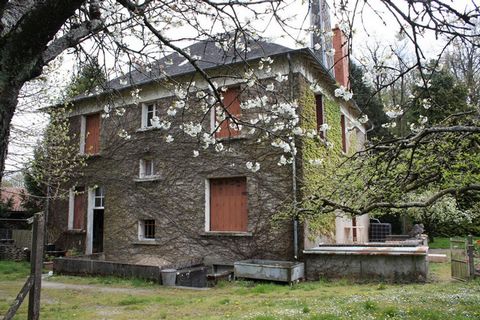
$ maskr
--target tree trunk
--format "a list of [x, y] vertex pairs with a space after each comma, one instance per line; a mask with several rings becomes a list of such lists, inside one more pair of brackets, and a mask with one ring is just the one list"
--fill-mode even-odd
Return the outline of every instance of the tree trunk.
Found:
[[[10, 127], [11, 121], [15, 111], [17, 103], [17, 98], [20, 90], [21, 89], [13, 86], [4, 85], [0, 85], [0, 184], [2, 180], [4, 173], [6, 156], [7, 156], [9, 136], [10, 136]], [[1, 72], [0, 77], [2, 77]]]

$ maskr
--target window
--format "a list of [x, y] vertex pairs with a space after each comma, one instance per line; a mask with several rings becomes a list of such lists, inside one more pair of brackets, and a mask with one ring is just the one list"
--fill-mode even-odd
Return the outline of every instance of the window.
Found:
[[95, 189], [94, 196], [94, 209], [104, 209], [104, 197], [105, 199], [104, 191], [104, 187], [98, 187]]
[[149, 104], [144, 104], [142, 107], [142, 128], [146, 128], [153, 127], [152, 119], [156, 116], [157, 116], [157, 106], [154, 102]]
[[209, 224], [206, 231], [229, 232], [248, 232], [248, 204], [246, 184], [246, 177], [236, 177], [234, 178], [221, 178], [209, 180], [208, 190], [209, 204], [207, 212]]
[[73, 230], [83, 230], [84, 228], [87, 199], [86, 193], [84, 187], [78, 187], [70, 189], [69, 204], [68, 229]]
[[[238, 119], [241, 114], [240, 101], [239, 102], [240, 87], [233, 87], [235, 88], [230, 88], [225, 92], [223, 94], [223, 103], [226, 109], [230, 115]], [[215, 134], [216, 138], [224, 138], [236, 136], [240, 135], [240, 130], [230, 118], [226, 118], [220, 123], [218, 129], [215, 121], [213, 121], [213, 130], [217, 130]], [[225, 111], [225, 116], [228, 117], [228, 115]]]
[[347, 135], [346, 118], [342, 113], [340, 121], [341, 126], [342, 138], [342, 151], [346, 154], [348, 150], [347, 145]]
[[139, 220], [139, 240], [154, 240], [155, 238], [155, 220], [151, 219], [147, 219], [143, 220]]
[[317, 95], [315, 96], [316, 104], [316, 115], [317, 127], [317, 131], [322, 139], [325, 139], [326, 134], [326, 130], [321, 130], [322, 125], [325, 123], [325, 115], [323, 101], [322, 95]]
[[143, 159], [141, 160], [140, 161], [140, 170], [139, 177], [142, 178], [146, 178], [155, 176], [154, 161], [151, 159]]
[[93, 155], [98, 154], [100, 150], [100, 132], [101, 120], [100, 113], [83, 116], [82, 118], [81, 131], [81, 153]]

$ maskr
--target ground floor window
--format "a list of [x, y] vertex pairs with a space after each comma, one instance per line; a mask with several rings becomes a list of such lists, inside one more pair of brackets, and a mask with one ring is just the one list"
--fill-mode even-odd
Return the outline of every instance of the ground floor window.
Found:
[[246, 177], [234, 177], [232, 178], [217, 178], [209, 180], [209, 213], [209, 231], [228, 232], [248, 232], [248, 201], [246, 183]]
[[155, 220], [151, 219], [145, 219], [139, 221], [139, 238], [140, 240], [151, 239], [155, 239]]

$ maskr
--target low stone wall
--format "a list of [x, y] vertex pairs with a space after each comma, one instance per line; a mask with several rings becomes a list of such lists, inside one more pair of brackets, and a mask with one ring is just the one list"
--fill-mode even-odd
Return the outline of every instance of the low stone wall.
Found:
[[28, 250], [26, 251], [22, 249], [15, 246], [14, 243], [8, 243], [4, 242], [6, 243], [0, 243], [0, 260], [8, 260], [19, 261], [28, 260], [30, 251]]
[[[112, 276], [128, 278], [139, 278], [156, 282], [162, 284], [161, 269], [178, 269], [177, 283], [180, 285], [191, 286], [203, 286], [204, 282], [206, 286], [206, 268], [194, 268], [202, 263], [202, 259], [191, 259], [179, 262], [179, 263], [166, 266], [142, 265], [134, 264], [91, 259], [82, 257], [78, 258], [74, 257], [63, 257], [54, 259], [53, 268], [54, 273], [67, 275], [92, 276]], [[195, 279], [199, 270], [202, 271], [203, 281]], [[186, 275], [183, 275], [182, 269], [184, 269]]]
[[139, 278], [154, 281], [161, 284], [160, 268], [156, 266], [139, 265], [106, 261], [86, 259], [76, 258], [56, 258], [54, 260], [53, 269], [54, 273], [70, 275], [113, 276], [129, 278]]
[[344, 249], [337, 252], [330, 252], [312, 249], [305, 250], [304, 254], [306, 267], [306, 274], [307, 280], [318, 280], [322, 278], [348, 278], [360, 281], [380, 281], [404, 283], [411, 282], [426, 282], [428, 274], [428, 266], [426, 250], [419, 250], [408, 253], [389, 252], [385, 250], [381, 252], [376, 252], [356, 251], [352, 252]]

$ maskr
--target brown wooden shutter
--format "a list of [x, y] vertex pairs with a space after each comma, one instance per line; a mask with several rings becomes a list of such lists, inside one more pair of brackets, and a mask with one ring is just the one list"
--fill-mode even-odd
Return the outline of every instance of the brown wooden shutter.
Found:
[[210, 231], [229, 231], [246, 232], [248, 227], [248, 213], [246, 183], [246, 177], [239, 177], [237, 178], [228, 178], [214, 179], [210, 180]]
[[[223, 102], [226, 108], [230, 114], [238, 119], [241, 114], [240, 102], [239, 100], [240, 88], [230, 88], [225, 92], [223, 94]], [[232, 123], [231, 119], [225, 119], [220, 125], [220, 131], [216, 133], [216, 137], [219, 138], [238, 136], [241, 132], [235, 128], [237, 127], [231, 128], [229, 123]]]
[[94, 114], [86, 116], [86, 121], [85, 144], [85, 154], [98, 154], [100, 147], [100, 114]]
[[86, 208], [86, 195], [84, 191], [83, 193], [75, 194], [74, 199], [74, 214], [73, 225], [73, 229], [84, 229], [84, 224]]
[[341, 115], [341, 123], [342, 141], [342, 149], [346, 154], [347, 150], [347, 145], [346, 128], [346, 119], [344, 115]]
[[324, 110], [322, 97], [321, 95], [317, 95], [315, 96], [316, 102], [316, 113], [317, 127], [317, 131], [322, 139], [325, 137], [325, 133], [322, 131], [320, 131], [320, 127], [324, 124]]

